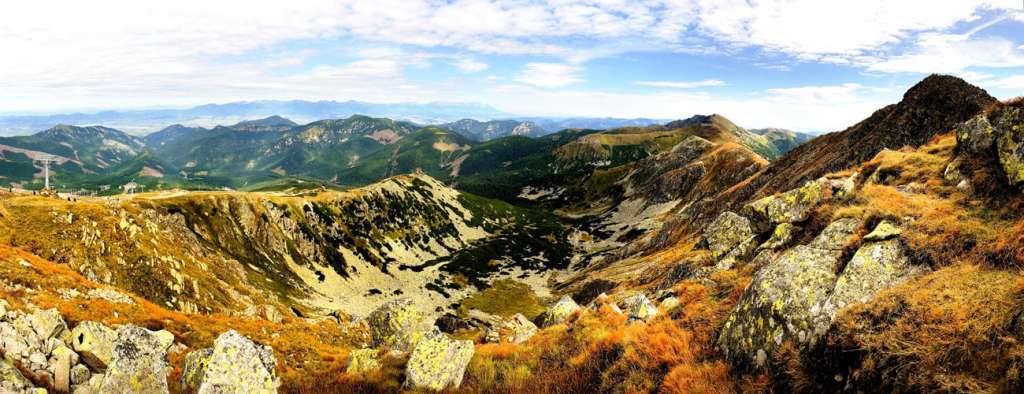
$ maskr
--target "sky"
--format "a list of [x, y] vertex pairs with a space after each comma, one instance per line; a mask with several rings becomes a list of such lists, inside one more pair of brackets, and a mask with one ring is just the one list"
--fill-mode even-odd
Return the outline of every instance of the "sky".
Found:
[[0, 20], [0, 113], [41, 113], [186, 106], [262, 99], [355, 100], [384, 103], [411, 102], [470, 102], [487, 104], [520, 115], [681, 118], [696, 114], [721, 113], [744, 127], [777, 127], [816, 132], [840, 130], [870, 115], [872, 111], [899, 100], [905, 90], [932, 72], [957, 75], [1003, 99], [1024, 95], [1024, 0], [787, 0], [632, 0], [576, 1], [401, 0], [197, 1], [38, 0], [1, 2]]

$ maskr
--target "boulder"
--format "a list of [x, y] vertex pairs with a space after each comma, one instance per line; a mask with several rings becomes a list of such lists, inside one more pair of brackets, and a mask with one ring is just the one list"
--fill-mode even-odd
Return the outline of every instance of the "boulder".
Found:
[[280, 384], [275, 372], [276, 362], [271, 347], [257, 344], [234, 330], [229, 330], [216, 338], [213, 349], [195, 351], [186, 358], [186, 369], [183, 373], [182, 382], [186, 388], [195, 389], [198, 394], [247, 393], [276, 393]]
[[371, 335], [371, 347], [387, 347], [398, 352], [407, 352], [415, 346], [415, 342], [421, 338], [426, 330], [423, 328], [424, 316], [415, 308], [412, 299], [399, 299], [385, 303], [369, 315], [366, 319]]
[[81, 357], [83, 362], [96, 371], [104, 371], [110, 363], [114, 353], [114, 348], [118, 338], [118, 334], [113, 330], [99, 323], [89, 321], [85, 321], [78, 324], [72, 331], [72, 339], [71, 343], [72, 347]]
[[492, 343], [508, 343], [519, 344], [524, 342], [534, 335], [538, 330], [537, 326], [522, 314], [518, 313], [512, 317], [491, 328], [486, 335], [486, 341]]
[[841, 273], [831, 294], [825, 304], [822, 313], [827, 314], [830, 321], [834, 319], [837, 311], [850, 304], [867, 302], [878, 292], [900, 283], [926, 270], [927, 269], [911, 265], [906, 257], [904, 248], [898, 239], [888, 239], [866, 243], [860, 247]]
[[943, 173], [943, 177], [949, 185], [957, 185], [962, 182], [969, 179], [965, 176], [961, 170], [962, 162], [961, 158], [955, 158], [948, 164]]
[[759, 232], [766, 231], [779, 223], [797, 223], [805, 221], [819, 203], [830, 198], [832, 194], [831, 182], [824, 177], [808, 182], [799, 188], [788, 191], [778, 195], [765, 197], [747, 204], [743, 209], [744, 216], [751, 218], [753, 224], [758, 228]]
[[662, 310], [669, 311], [680, 305], [680, 301], [678, 297], [673, 296], [669, 296], [660, 302], [660, 307]]
[[642, 321], [646, 322], [658, 314], [658, 307], [643, 294], [636, 294], [626, 298], [622, 302], [622, 307], [631, 321]]
[[45, 340], [51, 338], [58, 337], [67, 327], [60, 313], [55, 309], [50, 309], [37, 311], [28, 316], [29, 321], [33, 329], [41, 340]]
[[996, 143], [999, 162], [1005, 173], [1011, 186], [1018, 187], [1024, 186], [1024, 109], [1018, 108], [1005, 108], [1000, 111], [996, 125], [997, 138]]
[[206, 348], [193, 351], [187, 354], [183, 363], [181, 379], [181, 385], [183, 388], [194, 389], [198, 388], [205, 376], [210, 358], [213, 352], [213, 348]]
[[442, 334], [431, 335], [418, 342], [411, 354], [405, 370], [405, 386], [411, 389], [441, 391], [448, 387], [457, 388], [461, 385], [465, 371], [475, 350], [473, 342], [469, 340], [453, 340]]
[[580, 309], [579, 305], [569, 296], [563, 296], [560, 300], [548, 308], [539, 318], [539, 327], [547, 327], [561, 323], [574, 313]]
[[5, 393], [19, 393], [27, 390], [33, 387], [30, 381], [22, 375], [20, 371], [6, 358], [0, 358], [0, 392]]
[[461, 330], [469, 330], [474, 328], [474, 326], [470, 320], [463, 318], [451, 313], [446, 313], [436, 320], [435, 324], [442, 332], [446, 333], [453, 334]]
[[706, 227], [703, 233], [703, 243], [706, 244], [711, 253], [713, 259], [717, 260], [730, 255], [736, 257], [746, 257], [755, 247], [756, 234], [748, 219], [732, 212], [726, 211], [720, 215]]
[[113, 355], [108, 366], [99, 390], [100, 393], [124, 393], [129, 392], [142, 393], [168, 393], [167, 376], [170, 370], [167, 360], [167, 351], [173, 340], [173, 335], [165, 331], [155, 332], [139, 327], [131, 325], [123, 325], [117, 331], [117, 338], [113, 351]]
[[876, 225], [872, 232], [864, 236], [863, 240], [866, 242], [882, 241], [894, 238], [898, 236], [902, 233], [902, 230], [891, 222], [887, 220], [883, 220]]
[[77, 364], [79, 356], [70, 349], [65, 346], [61, 345], [54, 350], [51, 354], [50, 363], [50, 369], [53, 373], [53, 390], [59, 393], [71, 393], [71, 375], [72, 366]]
[[81, 385], [87, 384], [90, 379], [92, 374], [88, 367], [83, 364], [78, 364], [71, 368], [70, 373], [70, 380], [71, 384], [76, 386]]
[[377, 349], [366, 348], [352, 351], [349, 356], [346, 373], [359, 373], [371, 370], [379, 369], [381, 365]]
[[840, 265], [840, 257], [854, 234], [859, 230], [862, 222], [858, 219], [845, 218], [834, 221], [809, 244], [796, 246], [786, 251], [758, 271], [734, 310], [724, 324], [718, 339], [719, 348], [731, 359], [761, 367], [766, 365], [768, 353], [788, 339], [802, 346], [815, 343], [817, 338], [824, 334], [832, 321], [821, 321], [819, 311], [836, 283], [836, 273]]
[[769, 250], [773, 250], [781, 248], [793, 240], [796, 234], [800, 231], [800, 227], [794, 225], [790, 223], [779, 223], [772, 232], [768, 240], [766, 241], [758, 247], [758, 251]]
[[964, 153], [976, 155], [989, 153], [996, 140], [996, 134], [986, 115], [982, 113], [959, 125], [956, 130], [957, 148], [960, 153]]
[[623, 314], [623, 311], [613, 301], [610, 296], [607, 295], [607, 293], [601, 293], [596, 297], [595, 297], [587, 307], [590, 309], [597, 311], [603, 306], [607, 306], [612, 312], [619, 314]]

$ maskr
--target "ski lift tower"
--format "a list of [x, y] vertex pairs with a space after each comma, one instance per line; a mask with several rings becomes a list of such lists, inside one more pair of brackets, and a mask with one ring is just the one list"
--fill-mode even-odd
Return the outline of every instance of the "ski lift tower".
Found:
[[52, 156], [47, 155], [45, 156], [36, 157], [35, 161], [43, 162], [44, 170], [44, 190], [50, 190], [49, 175], [49, 164], [52, 162], [56, 162], [56, 158]]

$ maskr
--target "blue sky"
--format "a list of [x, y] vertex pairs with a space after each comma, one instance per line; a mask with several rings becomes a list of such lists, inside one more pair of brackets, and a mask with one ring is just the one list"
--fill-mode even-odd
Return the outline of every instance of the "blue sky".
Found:
[[932, 72], [958, 75], [1004, 99], [1024, 94], [1024, 5], [1020, 0], [782, 1], [681, 0], [599, 1], [376, 0], [372, 1], [192, 1], [156, 2], [103, 1], [5, 2], [0, 7], [0, 92], [0, 112], [44, 112], [186, 106], [217, 102], [266, 99], [357, 100], [376, 102], [480, 102], [515, 114], [679, 118], [698, 113], [721, 113], [746, 127], [782, 127], [805, 131], [828, 131], [845, 128], [899, 97], [917, 81]]

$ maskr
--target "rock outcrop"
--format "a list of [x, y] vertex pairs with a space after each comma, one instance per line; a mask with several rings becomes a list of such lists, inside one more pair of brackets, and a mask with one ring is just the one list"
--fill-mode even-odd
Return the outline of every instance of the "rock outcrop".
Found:
[[831, 321], [821, 321], [819, 311], [835, 284], [842, 251], [847, 245], [847, 240], [861, 227], [861, 221], [854, 219], [840, 219], [831, 224], [809, 244], [795, 246], [758, 271], [749, 287], [724, 325], [719, 338], [719, 346], [730, 358], [746, 360], [757, 366], [764, 366], [771, 351], [785, 340], [795, 340], [801, 344], [813, 343], [818, 336], [823, 335]]
[[721, 214], [718, 218], [708, 225], [703, 234], [703, 242], [710, 250], [712, 258], [717, 260], [729, 257], [746, 257], [756, 246], [756, 240], [757, 234], [748, 219], [728, 211]]
[[370, 348], [354, 350], [350, 353], [348, 360], [347, 373], [359, 373], [380, 368], [381, 364], [378, 355], [378, 350]]
[[648, 321], [657, 315], [659, 311], [657, 306], [652, 302], [643, 294], [636, 294], [626, 298], [622, 302], [622, 307], [631, 321], [639, 321], [644, 322]]
[[1020, 188], [1024, 186], [1024, 108], [1007, 107], [999, 110], [991, 115], [996, 117], [995, 126], [997, 135], [996, 143], [998, 158], [1011, 186]]
[[744, 212], [758, 228], [759, 232], [768, 230], [781, 223], [796, 223], [806, 221], [814, 208], [821, 202], [830, 198], [832, 194], [832, 183], [823, 177], [813, 181], [808, 182], [799, 188], [791, 190], [776, 196], [770, 196], [759, 199], [744, 206]]
[[193, 388], [200, 394], [240, 393], [276, 393], [280, 383], [275, 373], [276, 363], [271, 347], [257, 344], [234, 330], [229, 330], [217, 338], [212, 349], [195, 351], [187, 357], [182, 379], [184, 387]]
[[512, 317], [491, 328], [486, 335], [485, 340], [490, 343], [510, 343], [519, 344], [524, 342], [534, 335], [538, 330], [537, 326], [522, 314], [518, 313]]
[[372, 338], [371, 346], [378, 347], [386, 347], [399, 352], [407, 352], [413, 349], [417, 341], [423, 337], [425, 330], [423, 326], [424, 317], [415, 307], [412, 299], [398, 299], [383, 304], [366, 318]]
[[539, 318], [539, 326], [543, 328], [561, 323], [574, 313], [580, 309], [579, 305], [569, 296], [563, 296], [560, 300], [546, 310]]
[[100, 371], [104, 371], [112, 360], [114, 352], [114, 348], [117, 341], [117, 333], [113, 330], [99, 323], [89, 321], [85, 321], [78, 324], [72, 331], [72, 348], [81, 355], [83, 361], [93, 369]]
[[898, 226], [888, 221], [881, 221], [864, 240], [850, 260], [843, 266], [841, 259], [843, 250], [851, 246], [852, 236], [861, 228], [860, 219], [847, 218], [834, 221], [809, 244], [796, 246], [786, 251], [757, 272], [751, 284], [724, 325], [718, 340], [719, 348], [729, 357], [743, 364], [765, 368], [772, 351], [790, 340], [803, 350], [814, 345], [830, 328], [839, 310], [851, 304], [866, 302], [879, 292], [904, 281], [927, 269], [911, 265], [898, 238], [901, 232]]
[[166, 331], [153, 332], [137, 326], [125, 325], [117, 329], [117, 340], [113, 350], [113, 355], [99, 388], [99, 393], [165, 393], [169, 392], [167, 381], [167, 376], [170, 371], [170, 367], [167, 360], [167, 351], [173, 342], [173, 335]]
[[468, 340], [453, 340], [442, 334], [438, 333], [434, 335], [429, 335], [417, 343], [409, 358], [405, 373], [405, 386], [412, 389], [439, 391], [449, 387], [456, 388], [460, 386], [466, 369], [475, 350], [473, 342]]

